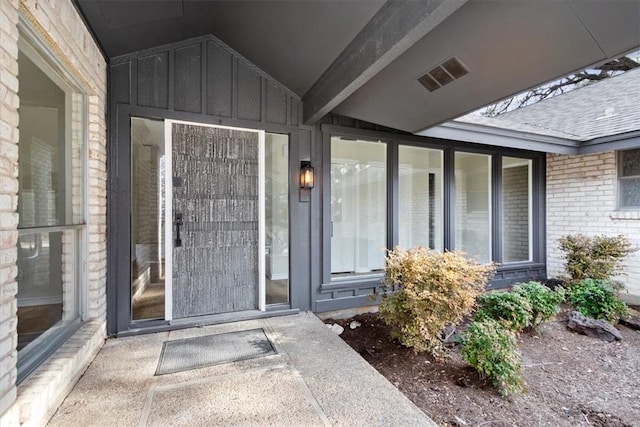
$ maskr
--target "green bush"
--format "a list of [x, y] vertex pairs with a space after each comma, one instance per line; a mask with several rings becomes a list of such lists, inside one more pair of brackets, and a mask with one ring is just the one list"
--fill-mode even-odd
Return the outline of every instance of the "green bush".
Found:
[[408, 347], [413, 347], [415, 351], [426, 351], [437, 357], [445, 356], [445, 349], [440, 340], [440, 333], [447, 324], [454, 324], [460, 321], [473, 310], [478, 296], [484, 289], [495, 270], [494, 265], [482, 265], [473, 260], [466, 259], [461, 252], [438, 252], [418, 247], [407, 251], [397, 248], [387, 253], [384, 283], [390, 289], [397, 285], [397, 292], [386, 294], [379, 308], [380, 316], [392, 329], [392, 336]]
[[518, 332], [530, 326], [533, 318], [533, 310], [526, 298], [516, 293], [510, 292], [493, 292], [482, 295], [478, 299], [479, 307], [476, 316], [476, 320], [482, 321], [488, 319], [496, 320], [504, 324], [504, 326], [514, 332]]
[[544, 322], [548, 320], [557, 313], [560, 303], [565, 299], [565, 293], [563, 287], [558, 287], [553, 291], [546, 286], [538, 282], [532, 281], [530, 282], [515, 285], [512, 292], [521, 296], [527, 300], [531, 308], [532, 319], [530, 323], [530, 329], [536, 329]]
[[515, 334], [493, 319], [487, 319], [472, 322], [462, 335], [461, 355], [467, 362], [483, 376], [489, 378], [501, 395], [506, 396], [510, 394], [524, 392], [524, 385], [522, 377], [520, 356], [517, 351]]
[[598, 319], [604, 319], [614, 324], [619, 318], [627, 313], [627, 307], [625, 303], [619, 300], [616, 288], [612, 283], [602, 280], [586, 279], [568, 288], [567, 293], [568, 302], [585, 316]]
[[564, 254], [565, 268], [569, 276], [569, 282], [575, 283], [588, 278], [599, 280], [609, 280], [617, 273], [626, 257], [636, 250], [632, 248], [630, 241], [625, 236], [621, 235], [610, 237], [604, 235], [589, 237], [581, 234], [565, 236], [559, 239], [559, 247]]

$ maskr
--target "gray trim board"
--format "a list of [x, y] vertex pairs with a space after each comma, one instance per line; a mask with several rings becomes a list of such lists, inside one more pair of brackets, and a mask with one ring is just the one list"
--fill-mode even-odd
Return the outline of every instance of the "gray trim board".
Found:
[[301, 310], [297, 309], [280, 308], [279, 310], [268, 310], [264, 312], [252, 310], [252, 311], [230, 313], [208, 316], [203, 316], [195, 318], [183, 319], [171, 323], [164, 321], [156, 321], [138, 322], [132, 323], [129, 329], [118, 332], [116, 337], [124, 337], [150, 333], [163, 332], [225, 323], [249, 320], [298, 314]]
[[420, 1], [396, 1], [388, 0], [335, 60], [304, 96], [304, 124], [315, 123], [346, 99], [369, 80], [437, 26], [464, 4], [468, 0], [433, 0], [428, 2]]
[[502, 188], [502, 155], [499, 154], [492, 157], [491, 168], [491, 207], [492, 224], [491, 231], [492, 245], [491, 249], [492, 253], [492, 259], [497, 260], [503, 260], [502, 245], [497, 244], [497, 242], [502, 242], [503, 235], [502, 230]]
[[502, 266], [497, 269], [496, 274], [487, 287], [489, 289], [498, 289], [507, 287], [520, 282], [524, 282], [532, 280], [542, 280], [546, 279], [546, 264], [542, 263], [524, 263], [522, 264]]
[[386, 202], [387, 204], [387, 233], [386, 237], [387, 241], [387, 248], [393, 248], [398, 245], [399, 225], [399, 144], [387, 144], [387, 194]]
[[454, 150], [446, 148], [443, 154], [443, 187], [443, 217], [444, 221], [443, 226], [443, 246], [445, 250], [455, 250], [455, 239], [453, 238], [455, 231], [455, 154]]
[[615, 135], [611, 137], [600, 138], [585, 142], [583, 146], [580, 147], [579, 154], [594, 154], [609, 151], [622, 150], [640, 147], [640, 131], [619, 135]]
[[416, 133], [420, 136], [453, 140], [474, 143], [490, 145], [498, 147], [512, 148], [543, 152], [573, 155], [578, 154], [579, 145], [576, 141], [549, 136], [545, 136], [475, 124], [463, 123], [453, 121]]
[[482, 125], [452, 121], [415, 134], [420, 136], [445, 139], [519, 149], [567, 155], [577, 155], [594, 154], [604, 152], [640, 147], [640, 130], [583, 141], [562, 138]]

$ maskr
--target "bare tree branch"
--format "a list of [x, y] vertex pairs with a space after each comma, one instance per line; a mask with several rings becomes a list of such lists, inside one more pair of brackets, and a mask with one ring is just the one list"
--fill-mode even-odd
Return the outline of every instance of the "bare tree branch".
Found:
[[[624, 56], [596, 67], [586, 69], [545, 85], [535, 88], [523, 93], [491, 105], [480, 111], [482, 115], [488, 117], [494, 117], [503, 113], [514, 110], [569, 91], [625, 72], [640, 67], [639, 57], [633, 59], [629, 56]], [[640, 52], [633, 55], [639, 56]]]

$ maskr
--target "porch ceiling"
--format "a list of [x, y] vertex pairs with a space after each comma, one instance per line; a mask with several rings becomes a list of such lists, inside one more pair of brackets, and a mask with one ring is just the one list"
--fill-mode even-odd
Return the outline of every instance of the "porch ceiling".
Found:
[[[411, 19], [412, 11], [421, 9], [413, 2], [388, 4], [383, 0], [350, 1], [332, 0], [282, 1], [110, 0], [75, 0], [107, 55], [111, 57], [205, 34], [213, 34], [303, 98], [305, 120], [310, 124], [329, 111], [410, 132], [417, 132], [584, 67], [616, 57], [640, 46], [640, 0], [563, 0], [431, 0], [419, 18]], [[416, 80], [435, 66], [454, 56], [469, 69], [470, 73], [432, 93], [427, 90]]]
[[[640, 2], [636, 0], [615, 2], [574, 0], [472, 1], [464, 5], [387, 67], [372, 78], [335, 109], [336, 113], [411, 132], [417, 132], [590, 65], [624, 54], [640, 45]], [[468, 67], [470, 73], [432, 93], [426, 90], [416, 79], [453, 55]]]
[[108, 57], [113, 57], [198, 36], [213, 34], [301, 97], [379, 9], [385, 0], [348, 1], [338, 0], [276, 1], [268, 0], [251, 0], [75, 0], [78, 6]]

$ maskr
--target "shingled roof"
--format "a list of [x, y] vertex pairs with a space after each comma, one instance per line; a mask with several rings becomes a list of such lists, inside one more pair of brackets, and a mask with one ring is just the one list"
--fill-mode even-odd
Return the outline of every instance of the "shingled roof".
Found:
[[583, 141], [640, 130], [640, 69], [636, 69], [583, 87], [492, 118], [470, 114], [454, 120], [454, 122], [474, 124], [528, 133], [574, 140]]

